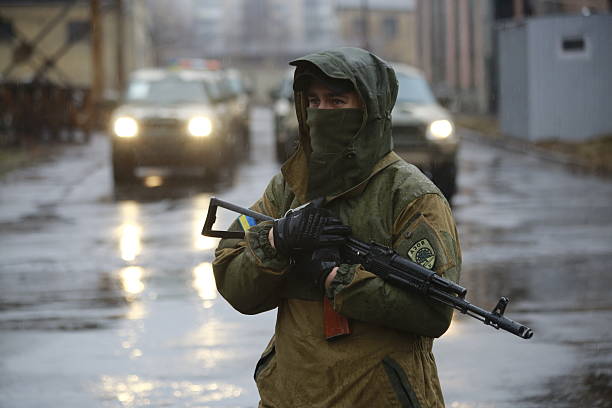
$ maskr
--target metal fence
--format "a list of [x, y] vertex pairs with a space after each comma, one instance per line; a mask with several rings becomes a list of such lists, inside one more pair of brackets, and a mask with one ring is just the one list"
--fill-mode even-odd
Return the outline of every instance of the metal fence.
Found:
[[0, 146], [15, 146], [32, 144], [44, 142], [88, 142], [91, 133], [90, 108], [89, 100], [90, 94], [89, 89], [62, 86], [51, 82], [16, 82], [6, 81], [0, 83]]

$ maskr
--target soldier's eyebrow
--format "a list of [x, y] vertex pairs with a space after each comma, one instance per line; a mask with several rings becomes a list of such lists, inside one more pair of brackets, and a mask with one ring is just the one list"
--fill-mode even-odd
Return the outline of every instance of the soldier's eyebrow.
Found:
[[[349, 92], [340, 92], [331, 91], [323, 93], [323, 96], [331, 98], [339, 97], [344, 98], [348, 97]], [[307, 96], [308, 97], [318, 97], [319, 95], [313, 92], [309, 92]]]

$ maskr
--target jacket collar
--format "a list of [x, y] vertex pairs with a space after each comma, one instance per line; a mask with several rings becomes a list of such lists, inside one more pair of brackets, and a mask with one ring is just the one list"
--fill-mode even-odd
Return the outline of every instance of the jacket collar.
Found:
[[[306, 203], [307, 183], [307, 174], [304, 170], [306, 167], [306, 156], [300, 150], [303, 148], [299, 145], [297, 153], [293, 155], [291, 159], [284, 164], [281, 170], [285, 181], [298, 200], [299, 204]], [[392, 164], [402, 159], [393, 151], [391, 151], [376, 163], [368, 177], [358, 184], [345, 191], [338, 194], [326, 197], [326, 202], [341, 198], [355, 197], [361, 194], [365, 189], [370, 180], [377, 174]]]

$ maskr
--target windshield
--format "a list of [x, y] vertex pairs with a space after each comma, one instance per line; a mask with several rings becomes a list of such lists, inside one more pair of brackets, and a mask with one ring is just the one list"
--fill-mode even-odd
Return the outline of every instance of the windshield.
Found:
[[239, 94], [243, 92], [243, 85], [241, 80], [237, 78], [229, 78], [228, 81], [229, 88], [231, 89], [232, 93], [237, 94]]
[[209, 101], [206, 90], [206, 85], [204, 81], [189, 80], [189, 81], [178, 78], [165, 78], [161, 79], [151, 80], [137, 79], [130, 82], [126, 97], [127, 101], [132, 102], [144, 102], [160, 104], [187, 103], [201, 103]]
[[427, 83], [424, 79], [419, 77], [406, 75], [401, 73], [397, 73], [397, 77], [399, 84], [397, 102], [406, 102], [422, 104], [428, 104], [435, 103], [435, 99]]

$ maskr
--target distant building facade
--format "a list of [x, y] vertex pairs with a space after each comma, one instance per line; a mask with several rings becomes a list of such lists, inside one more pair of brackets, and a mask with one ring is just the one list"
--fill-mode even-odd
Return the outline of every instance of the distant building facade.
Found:
[[386, 60], [414, 65], [417, 61], [416, 42], [416, 18], [414, 1], [406, 0], [336, 0], [336, 11], [340, 32], [340, 40], [344, 45], [355, 46], [369, 49]]
[[189, 2], [192, 12], [192, 27], [193, 36], [187, 49], [175, 46], [165, 47], [164, 53], [167, 61], [169, 57], [194, 57], [220, 60], [223, 66], [233, 66], [241, 69], [243, 73], [252, 79], [254, 95], [256, 99], [263, 102], [269, 99], [269, 90], [276, 87], [288, 68], [289, 61], [304, 54], [339, 44], [334, 2], [329, 0], [179, 0], [182, 2]]
[[494, 39], [493, 35], [494, 5], [490, 0], [418, 0], [417, 12], [418, 59], [421, 68], [432, 85], [437, 96], [450, 97], [454, 110], [485, 112], [489, 111], [492, 79], [491, 67]]
[[318, 49], [324, 48], [337, 41], [336, 22], [334, 12], [333, 2], [323, 0], [190, 0], [193, 8], [194, 41], [193, 50], [207, 58], [262, 58], [273, 57], [286, 58], [296, 56]]
[[612, 1], [606, 0], [567, 0], [549, 1], [527, 0], [418, 0], [416, 9], [417, 21], [417, 61], [431, 83], [437, 95], [450, 98], [452, 108], [458, 111], [478, 113], [492, 113], [497, 111], [498, 97], [497, 29], [508, 21], [542, 15], [587, 13], [604, 13], [610, 11]]
[[612, 133], [612, 14], [600, 15], [561, 15], [530, 18], [514, 25], [509, 25], [499, 31], [499, 76], [500, 80], [499, 95], [499, 116], [502, 133], [530, 140], [564, 140], [575, 141]]
[[[0, 80], [30, 81], [43, 71], [45, 79], [69, 85], [84, 87], [90, 86], [92, 79], [90, 1], [32, 0], [12, 1], [0, 0]], [[116, 92], [118, 88], [118, 47], [121, 48], [124, 75], [136, 68], [151, 65], [152, 59], [146, 0], [123, 1], [123, 41], [119, 42], [117, 37], [118, 27], [117, 21], [116, 2], [101, 1], [102, 49], [104, 68], [104, 83], [106, 92]], [[53, 59], [57, 57], [54, 66], [44, 69], [45, 59]]]

